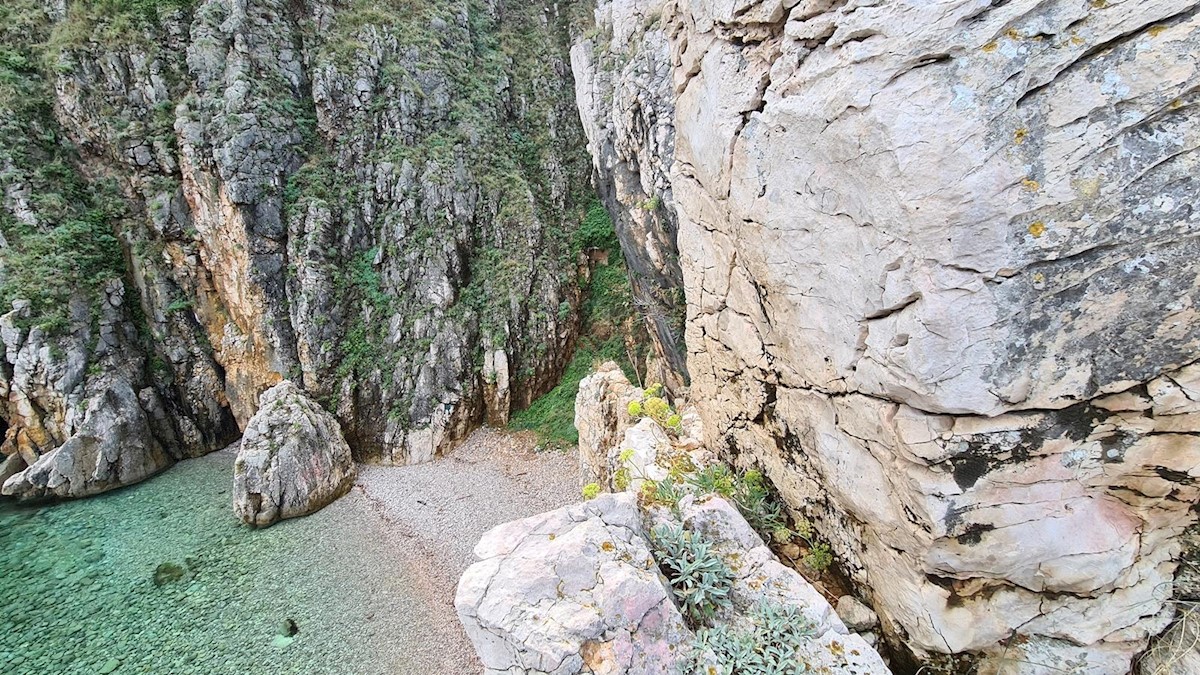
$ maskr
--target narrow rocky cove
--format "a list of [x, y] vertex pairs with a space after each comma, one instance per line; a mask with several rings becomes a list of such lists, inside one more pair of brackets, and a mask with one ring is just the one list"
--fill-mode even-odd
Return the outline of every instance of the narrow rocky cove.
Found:
[[470, 562], [470, 546], [490, 526], [564, 505], [578, 498], [575, 463], [560, 455], [535, 454], [532, 441], [481, 430], [439, 462], [409, 467], [367, 467], [345, 497], [317, 513], [258, 531], [242, 527], [230, 515], [234, 447], [188, 461], [147, 482], [90, 499], [51, 506], [2, 506], [0, 552], [5, 573], [0, 579], [0, 598], [6, 608], [0, 654], [6, 672], [53, 673], [137, 672], [152, 673], [478, 673], [482, 669], [454, 613], [452, 599], [457, 578]]
[[0, 668], [3, 673], [423, 673], [1145, 675], [1200, 673], [1200, 31], [1196, 0], [2, 0], [0, 7]]

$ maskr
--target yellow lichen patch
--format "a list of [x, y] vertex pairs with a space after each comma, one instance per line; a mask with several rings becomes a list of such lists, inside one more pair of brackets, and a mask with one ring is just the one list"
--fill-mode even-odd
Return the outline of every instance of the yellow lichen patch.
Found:
[[843, 644], [836, 640], [834, 640], [829, 643], [828, 649], [830, 653], [836, 656], [840, 656], [844, 654], [844, 649]]
[[1077, 46], [1085, 44], [1085, 40], [1081, 37], [1077, 35], [1071, 35], [1070, 41], [1072, 44]]
[[1030, 178], [1027, 178], [1023, 180], [1022, 179], [1021, 184], [1023, 189], [1029, 192], [1036, 192], [1040, 189], [1040, 185], [1037, 181]]
[[1027, 128], [1022, 127], [1015, 130], [1014, 135], [1014, 140], [1015, 144], [1019, 145], [1023, 143], [1027, 137], [1029, 132]]
[[1010, 28], [1004, 32], [1005, 36], [1012, 40], [1017, 41], [1021, 40], [1023, 36], [1022, 36], [1020, 32], [1013, 28]]
[[601, 549], [605, 552], [611, 552], [615, 550], [615, 546], [611, 541], [606, 541], [601, 544]]
[[1072, 186], [1080, 196], [1089, 199], [1095, 198], [1099, 194], [1100, 188], [1100, 178], [1083, 179], [1072, 179]]
[[556, 534], [551, 532], [548, 536], [548, 541], [552, 541], [556, 539]]
[[983, 52], [988, 53], [994, 52], [997, 48], [997, 44], [995, 41], [991, 41], [982, 46], [981, 49]]
[[1029, 225], [1028, 230], [1033, 237], [1038, 238], [1044, 234], [1046, 230], [1045, 224], [1041, 221], [1036, 221]]
[[1156, 37], [1166, 30], [1167, 27], [1163, 25], [1155, 25], [1146, 30], [1151, 37]]
[[1107, 0], [1090, 0], [1091, 5], [1096, 8], [1103, 8], [1107, 6]]
[[1040, 272], [1035, 272], [1032, 277], [1035, 284], [1041, 284], [1045, 282], [1045, 275]]
[[1181, 108], [1183, 105], [1183, 101], [1180, 99], [1175, 99], [1169, 103], [1169, 109], [1174, 110]]

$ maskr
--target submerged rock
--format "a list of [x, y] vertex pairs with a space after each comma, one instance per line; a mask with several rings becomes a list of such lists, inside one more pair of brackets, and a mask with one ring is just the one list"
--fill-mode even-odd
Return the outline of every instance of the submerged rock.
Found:
[[187, 572], [186, 568], [175, 563], [169, 562], [165, 562], [158, 565], [154, 571], [152, 579], [155, 586], [160, 587], [181, 580], [186, 576]]
[[356, 477], [356, 467], [337, 420], [322, 408], [292, 382], [284, 381], [265, 392], [259, 402], [259, 409], [247, 426], [234, 467], [234, 511], [243, 522], [256, 526], [266, 526], [283, 519], [305, 515], [318, 510], [349, 491]]

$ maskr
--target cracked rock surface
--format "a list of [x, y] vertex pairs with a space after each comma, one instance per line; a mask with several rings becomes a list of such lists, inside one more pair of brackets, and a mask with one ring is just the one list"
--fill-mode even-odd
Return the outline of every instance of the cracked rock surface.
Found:
[[[597, 3], [597, 28], [571, 54], [591, 148], [622, 147], [623, 164], [601, 151], [595, 160], [614, 184], [667, 185], [687, 308], [687, 366], [710, 446], [762, 467], [790, 504], [808, 512], [878, 613], [887, 638], [924, 658], [960, 653], [1022, 673], [1050, 669], [1121, 673], [1171, 617], [1170, 592], [1181, 548], [1177, 536], [1195, 520], [1200, 460], [1199, 214], [1193, 209], [1200, 129], [1195, 112], [1200, 42], [1198, 4], [1190, 0], [939, 2], [610, 0]], [[624, 110], [653, 111], [654, 124], [632, 123]]]
[[633, 675], [676, 673], [688, 663], [694, 635], [684, 620], [652, 554], [645, 528], [664, 521], [700, 533], [714, 543], [717, 554], [736, 570], [731, 607], [713, 621], [718, 625], [735, 625], [760, 601], [799, 608], [813, 628], [802, 660], [818, 672], [876, 674], [890, 673], [880, 657], [859, 635], [849, 633], [826, 600], [797, 573], [779, 562], [734, 507], [719, 497], [686, 498], [677, 516], [662, 507], [646, 515], [639, 507], [635, 492], [606, 493], [588, 501], [502, 525], [486, 533], [474, 550], [478, 560], [461, 577], [455, 602], [459, 617], [489, 673], [626, 673]]
[[[287, 378], [335, 413], [359, 461], [402, 464], [425, 462], [449, 449], [485, 420], [497, 424], [555, 385], [571, 354], [579, 325], [580, 273], [572, 237], [591, 198], [583, 139], [570, 84], [566, 7], [499, 3], [434, 2], [374, 8], [346, 1], [221, 0], [100, 7], [96, 3], [15, 1], [4, 34], [20, 93], [0, 100], [0, 223], [0, 247], [22, 249], [25, 237], [61, 226], [63, 197], [98, 194], [111, 211], [102, 226], [116, 238], [111, 274], [121, 293], [75, 288], [72, 309], [51, 335], [28, 329], [42, 317], [26, 316], [3, 329], [3, 475], [43, 462], [6, 491], [26, 495], [80, 496], [134, 482], [180, 458], [209, 452], [233, 442], [257, 411], [259, 394]], [[96, 441], [90, 429], [110, 416], [127, 442]], [[72, 266], [76, 251], [67, 249], [53, 273]], [[116, 400], [103, 404], [97, 394], [115, 384]], [[38, 288], [17, 288], [4, 297], [20, 300]]]
[[284, 381], [263, 393], [258, 411], [250, 421], [240, 443], [234, 467], [234, 512], [243, 522], [255, 526], [267, 526], [284, 519], [306, 515], [320, 509], [349, 491], [355, 482], [358, 470], [336, 419], [323, 409], [292, 382]]

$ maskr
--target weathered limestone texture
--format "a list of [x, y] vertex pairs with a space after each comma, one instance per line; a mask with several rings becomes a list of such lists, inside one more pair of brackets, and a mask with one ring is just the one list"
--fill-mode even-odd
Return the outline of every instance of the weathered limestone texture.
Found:
[[575, 79], [576, 99], [596, 173], [597, 186], [612, 217], [628, 264], [633, 290], [646, 317], [653, 343], [672, 376], [664, 382], [673, 388], [687, 379], [683, 333], [685, 312], [677, 235], [677, 226], [669, 171], [674, 153], [674, 103], [671, 86], [671, 47], [660, 21], [662, 2], [598, 2], [596, 30], [574, 44], [570, 53]]
[[606, 362], [582, 380], [576, 395], [574, 427], [579, 431], [580, 481], [584, 484], [595, 482], [609, 487], [612, 470], [608, 461], [608, 454], [618, 443], [633, 422], [627, 412], [628, 404], [641, 398], [641, 391], [630, 383], [616, 363]]
[[267, 526], [283, 519], [306, 515], [322, 508], [353, 488], [357, 472], [353, 458], [336, 419], [323, 409], [291, 381], [284, 381], [263, 393], [256, 413], [245, 430], [234, 466], [233, 504], [236, 515], [245, 523], [255, 526]]
[[98, 317], [93, 320], [90, 308], [80, 302], [72, 304], [71, 332], [54, 338], [41, 328], [22, 325], [29, 310], [27, 303], [17, 302], [16, 308], [0, 317], [0, 336], [6, 349], [0, 368], [0, 391], [10, 416], [2, 450], [5, 456], [2, 494], [23, 499], [82, 497], [143, 480], [180, 459], [209, 452], [233, 427], [214, 405], [209, 429], [200, 432], [193, 420], [171, 407], [144, 378], [146, 358], [133, 328], [124, 318], [125, 287], [115, 280], [106, 285]]
[[[1177, 0], [1111, 2], [938, 0], [933, 2], [630, 0], [598, 3], [596, 37], [580, 39], [572, 56], [589, 139], [601, 128], [631, 157], [658, 157], [643, 167], [597, 160], [613, 182], [655, 181], [667, 174], [687, 302], [687, 365], [709, 442], [740, 462], [760, 465], [791, 504], [808, 512], [878, 613], [885, 633], [923, 658], [964, 653], [1006, 671], [1127, 672], [1132, 657], [1169, 622], [1179, 534], [1195, 519], [1200, 471], [1200, 213], [1196, 213], [1200, 3]], [[634, 127], [591, 92], [638, 88], [672, 145], [669, 158]], [[666, 40], [669, 68], [630, 68], [651, 59], [642, 46]]]
[[597, 673], [638, 675], [679, 673], [689, 661], [695, 637], [674, 602], [672, 590], [659, 571], [646, 531], [656, 523], [669, 523], [703, 535], [712, 542], [719, 557], [737, 564], [729, 608], [712, 621], [718, 626], [733, 626], [761, 602], [797, 608], [811, 625], [812, 635], [806, 642], [802, 660], [816, 672], [878, 674], [890, 672], [877, 653], [858, 635], [849, 632], [825, 599], [797, 573], [779, 563], [734, 507], [719, 497], [685, 498], [677, 515], [664, 507], [644, 515], [634, 492], [606, 493], [592, 500], [500, 526], [485, 534], [474, 550], [479, 559], [461, 577], [455, 602], [461, 620], [485, 665], [485, 673]]

